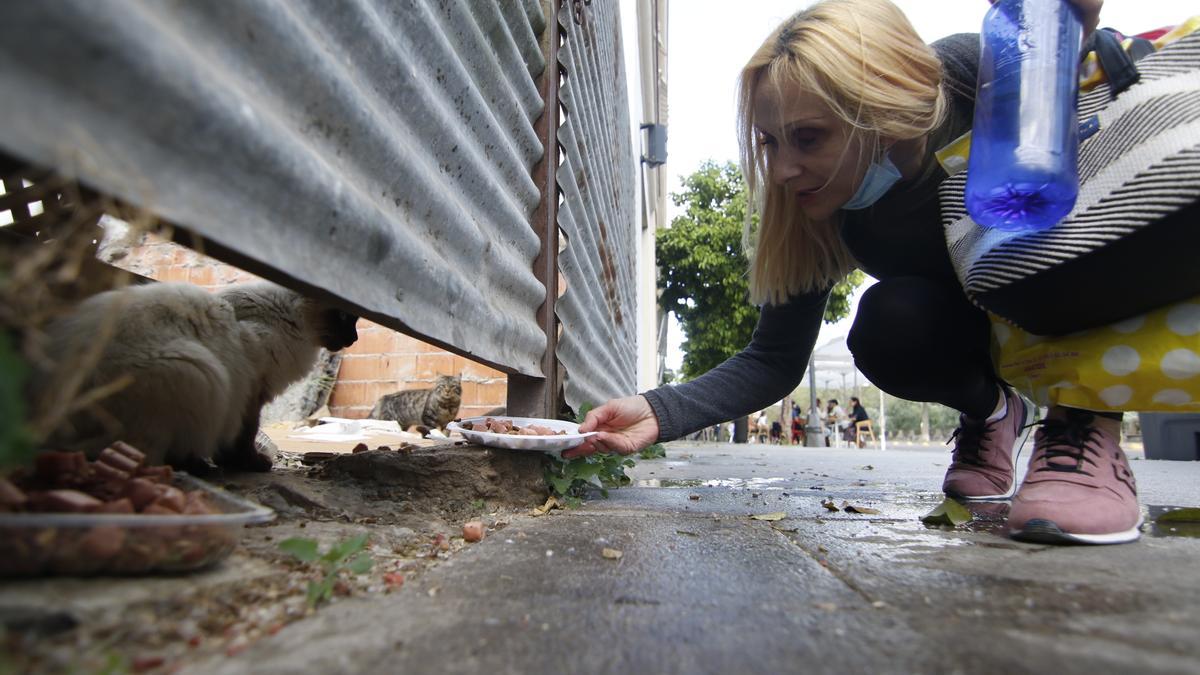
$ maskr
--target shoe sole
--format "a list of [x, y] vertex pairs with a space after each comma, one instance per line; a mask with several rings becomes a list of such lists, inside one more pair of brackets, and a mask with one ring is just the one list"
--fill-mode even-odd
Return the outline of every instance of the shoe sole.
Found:
[[1127, 543], [1133, 542], [1140, 538], [1140, 530], [1143, 520], [1140, 516], [1138, 522], [1133, 528], [1125, 531], [1105, 534], [1078, 534], [1063, 531], [1055, 522], [1045, 519], [1033, 519], [1027, 522], [1023, 529], [1010, 531], [1010, 536], [1015, 539], [1028, 542], [1060, 545], [1067, 544], [1098, 545], [1107, 545]]
[[1028, 422], [1032, 412], [1032, 404], [1022, 396], [1018, 394], [1018, 398], [1022, 402], [1023, 414], [1020, 434], [1017, 439], [1012, 456], [1012, 475], [1013, 479], [1010, 488], [1006, 493], [994, 495], [976, 496], [970, 496], [947, 493], [947, 495], [961, 501], [974, 502], [1008, 501], [1015, 495], [1017, 488], [1016, 469], [1019, 464], [1019, 458], [1031, 433]]

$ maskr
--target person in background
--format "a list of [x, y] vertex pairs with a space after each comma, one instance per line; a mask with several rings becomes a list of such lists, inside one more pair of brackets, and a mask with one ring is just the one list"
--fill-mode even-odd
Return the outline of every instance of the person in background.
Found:
[[825, 419], [827, 427], [827, 436], [826, 445], [829, 445], [833, 434], [841, 434], [844, 440], [847, 429], [851, 426], [847, 412], [840, 405], [838, 399], [830, 399], [825, 414]]
[[780, 444], [782, 440], [782, 424], [777, 420], [770, 423], [770, 442], [773, 444]]
[[851, 408], [849, 412], [850, 424], [847, 430], [847, 440], [856, 443], [861, 449], [862, 443], [857, 443], [858, 423], [870, 419], [866, 410], [858, 397], [850, 397], [850, 404]]
[[[751, 301], [760, 306], [760, 318], [748, 347], [695, 380], [610, 401], [589, 412], [579, 431], [600, 431], [563, 457], [603, 452], [632, 453], [657, 441], [672, 440], [696, 428], [765, 407], [796, 389], [812, 354], [831, 288], [857, 267], [878, 280], [861, 297], [847, 341], [858, 369], [885, 392], [912, 401], [941, 403], [960, 412], [952, 458], [943, 483], [945, 494], [963, 500], [1013, 500], [1006, 527], [1013, 537], [1041, 542], [1111, 544], [1137, 540], [1142, 519], [1134, 479], [1119, 443], [1120, 415], [1054, 406], [1038, 424], [1033, 455], [1019, 493], [1014, 471], [1032, 415], [1032, 405], [998, 377], [991, 358], [991, 328], [987, 315], [968, 300], [950, 261], [936, 191], [946, 176], [934, 154], [971, 128], [980, 52], [979, 35], [953, 35], [926, 46], [903, 13], [890, 0], [821, 0], [793, 15], [772, 32], [743, 68], [739, 80], [739, 141], [749, 197], [745, 233]], [[1102, 0], [1067, 0], [1089, 33], [1098, 25]]]

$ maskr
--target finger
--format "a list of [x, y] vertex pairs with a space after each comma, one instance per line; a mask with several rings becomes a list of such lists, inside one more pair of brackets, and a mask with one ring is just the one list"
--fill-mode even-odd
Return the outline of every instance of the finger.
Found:
[[601, 452], [606, 452], [612, 454], [628, 454], [633, 451], [630, 442], [623, 434], [610, 432], [600, 432], [597, 436], [593, 437], [602, 449]]
[[595, 453], [595, 448], [584, 445], [582, 445], [562, 452], [561, 457], [565, 460], [574, 459], [580, 457], [585, 457]]
[[607, 410], [608, 406], [600, 406], [602, 407], [591, 410], [586, 414], [584, 422], [579, 426], [579, 433], [593, 432], [600, 423], [606, 421], [610, 416]]
[[588, 456], [594, 454], [599, 451], [595, 443], [596, 437], [589, 437], [580, 445], [562, 452], [560, 456], [564, 459], [571, 459]]

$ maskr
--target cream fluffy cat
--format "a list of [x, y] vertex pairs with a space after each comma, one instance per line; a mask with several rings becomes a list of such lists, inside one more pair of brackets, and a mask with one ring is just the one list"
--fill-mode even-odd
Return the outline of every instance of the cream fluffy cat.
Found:
[[[48, 355], [58, 364], [85, 350], [110, 321], [113, 332], [94, 371], [86, 379], [84, 390], [130, 375], [133, 383], [98, 403], [110, 420], [85, 411], [75, 415], [49, 439], [46, 446], [97, 453], [113, 441], [121, 439], [146, 452], [148, 462], [182, 466], [204, 464], [210, 459], [230, 468], [269, 470], [272, 461], [253, 449], [262, 406], [312, 369], [320, 346], [335, 352], [356, 341], [355, 317], [269, 282], [233, 286], [214, 294], [186, 283], [162, 283], [124, 288], [99, 294], [82, 302], [74, 312], [48, 326]], [[33, 400], [43, 402], [52, 378], [42, 377]]]

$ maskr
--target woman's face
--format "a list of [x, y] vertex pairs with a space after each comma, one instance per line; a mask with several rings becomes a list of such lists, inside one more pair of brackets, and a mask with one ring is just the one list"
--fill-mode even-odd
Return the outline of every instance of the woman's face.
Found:
[[765, 147], [770, 182], [792, 194], [795, 203], [812, 220], [825, 220], [831, 217], [855, 194], [868, 163], [862, 159], [860, 140], [850, 138], [849, 127], [817, 96], [793, 89], [782, 91], [777, 87], [764, 83], [758, 90], [753, 101], [757, 140]]

